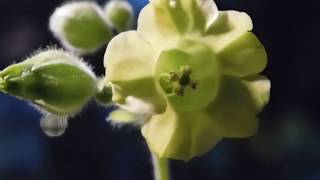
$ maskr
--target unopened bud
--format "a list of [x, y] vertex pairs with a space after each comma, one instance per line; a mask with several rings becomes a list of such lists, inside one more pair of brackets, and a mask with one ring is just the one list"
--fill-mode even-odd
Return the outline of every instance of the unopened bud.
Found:
[[107, 17], [115, 28], [120, 32], [122, 32], [128, 30], [132, 24], [133, 18], [133, 9], [132, 7], [127, 1], [123, 0], [111, 0], [106, 4], [104, 9], [107, 16]]
[[100, 48], [104, 45], [107, 44], [112, 37], [112, 32], [110, 26], [104, 18], [102, 9], [95, 3], [91, 2], [74, 2], [67, 4], [63, 5], [55, 10], [55, 11], [50, 18], [50, 29], [54, 34], [62, 43], [65, 47], [78, 53], [90, 53], [95, 51]]
[[65, 115], [70, 115], [79, 112], [82, 108], [95, 94], [97, 90], [96, 79], [94, 74], [87, 64], [86, 64], [75, 57], [61, 50], [47, 50], [36, 55], [20, 63], [12, 65], [0, 72], [1, 91], [19, 98], [30, 101], [45, 111], [58, 115], [64, 116]]

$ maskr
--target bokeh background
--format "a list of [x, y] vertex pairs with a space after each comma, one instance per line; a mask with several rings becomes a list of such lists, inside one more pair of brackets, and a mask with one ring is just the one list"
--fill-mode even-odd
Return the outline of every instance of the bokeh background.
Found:
[[[238, 140], [226, 139], [219, 143], [216, 148], [205, 155], [194, 159], [187, 163], [176, 161], [171, 161], [172, 180], [320, 180], [320, 113], [319, 109], [320, 93], [319, 56], [320, 50], [320, 26], [318, 2], [314, 0], [299, 1], [295, 0], [281, 0], [277, 1], [263, 0], [248, 1], [244, 0], [215, 0], [220, 9], [233, 9], [249, 12], [254, 22], [254, 31], [266, 47], [269, 57], [269, 63], [265, 73], [272, 81], [271, 101], [261, 116], [260, 130], [256, 136], [252, 138]], [[0, 180], [148, 180], [152, 180], [152, 172], [150, 156], [145, 143], [138, 129], [127, 127], [121, 129], [113, 127], [105, 121], [109, 110], [91, 103], [80, 115], [71, 120], [68, 130], [62, 137], [52, 139], [45, 136], [39, 126], [40, 114], [27, 103], [5, 95], [0, 94]], [[11, 64], [15, 61], [20, 61], [39, 48], [44, 48], [48, 45], [58, 44], [48, 30], [48, 18], [55, 8], [65, 1], [59, 0], [0, 0], [0, 65], [1, 69]], [[102, 65], [103, 49], [95, 55], [86, 57], [95, 67], [95, 71], [102, 76], [104, 70]], [[136, 16], [148, 0], [131, 0]], [[105, 4], [103, 0], [99, 4]]]

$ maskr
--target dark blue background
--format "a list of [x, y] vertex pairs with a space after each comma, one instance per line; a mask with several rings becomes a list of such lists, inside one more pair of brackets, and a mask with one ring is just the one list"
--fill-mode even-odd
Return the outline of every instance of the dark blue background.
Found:
[[[266, 47], [269, 57], [269, 64], [265, 73], [272, 81], [271, 101], [261, 116], [260, 132], [254, 137], [240, 140], [225, 140], [218, 144], [216, 148], [202, 157], [196, 158], [188, 163], [173, 161], [171, 165], [173, 180], [320, 180], [320, 119], [319, 103], [320, 97], [319, 54], [320, 30], [319, 9], [316, 0], [299, 1], [295, 0], [281, 0], [277, 1], [263, 0], [250, 1], [246, 0], [216, 0], [220, 9], [234, 9], [247, 12], [251, 15], [255, 26], [254, 31]], [[152, 180], [152, 172], [149, 154], [145, 143], [138, 130], [130, 127], [118, 129], [105, 122], [108, 110], [91, 103], [80, 115], [70, 121], [70, 125], [66, 133], [61, 138], [53, 139], [47, 138], [41, 131], [39, 124], [40, 115], [27, 103], [5, 95], [0, 94], [0, 180], [75, 180]], [[1, 0], [0, 5], [0, 67], [4, 68], [14, 61], [20, 61], [37, 49], [47, 45], [57, 43], [48, 30], [48, 18], [56, 6], [64, 2], [60, 0]], [[96, 72], [101, 75], [104, 70], [102, 65], [103, 49], [95, 55], [87, 57], [95, 67]], [[131, 0], [137, 14], [148, 0]]]

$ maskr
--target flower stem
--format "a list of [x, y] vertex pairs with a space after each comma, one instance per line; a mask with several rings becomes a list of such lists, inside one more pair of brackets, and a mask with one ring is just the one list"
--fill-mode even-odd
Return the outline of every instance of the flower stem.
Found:
[[159, 158], [155, 155], [153, 153], [152, 158], [154, 168], [154, 172], [155, 180], [170, 180], [169, 166], [169, 162], [168, 159], [163, 158]]

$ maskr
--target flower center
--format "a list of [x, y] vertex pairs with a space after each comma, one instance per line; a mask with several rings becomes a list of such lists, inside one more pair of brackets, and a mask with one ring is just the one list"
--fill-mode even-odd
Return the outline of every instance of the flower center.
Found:
[[184, 96], [184, 94], [185, 88], [189, 87], [195, 90], [197, 89], [198, 81], [192, 79], [191, 77], [192, 71], [189, 65], [183, 65], [185, 66], [181, 66], [179, 70], [173, 71], [168, 72], [170, 73], [162, 73], [160, 77], [160, 84], [167, 94], [174, 94], [180, 96]]

